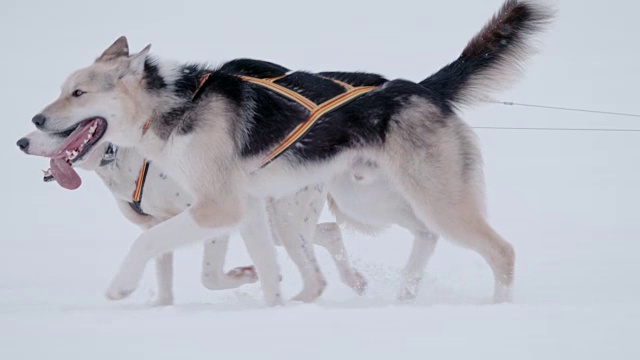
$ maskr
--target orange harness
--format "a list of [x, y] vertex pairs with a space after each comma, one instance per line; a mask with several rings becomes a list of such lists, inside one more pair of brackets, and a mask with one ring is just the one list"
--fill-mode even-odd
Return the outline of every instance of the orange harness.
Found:
[[[375, 89], [377, 86], [362, 86], [356, 87], [335, 79], [325, 78], [338, 84], [344, 88], [345, 92], [320, 104], [317, 104], [304, 96], [274, 82], [287, 76], [286, 75], [270, 78], [258, 78], [241, 75], [234, 75], [245, 81], [265, 87], [287, 98], [296, 102], [307, 109], [310, 113], [306, 120], [299, 124], [287, 134], [283, 140], [264, 157], [261, 161], [260, 169], [268, 165], [306, 134], [317, 121], [324, 115]], [[136, 187], [133, 194], [133, 201], [139, 206], [149, 164], [145, 158], [136, 183]], [[199, 78], [197, 87], [191, 96], [193, 100], [202, 87], [207, 81], [212, 73], [205, 73]], [[149, 118], [142, 128], [143, 134], [147, 131], [153, 118]]]

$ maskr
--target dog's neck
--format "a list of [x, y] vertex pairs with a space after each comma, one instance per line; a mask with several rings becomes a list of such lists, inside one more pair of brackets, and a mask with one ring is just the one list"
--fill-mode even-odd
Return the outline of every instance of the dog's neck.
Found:
[[197, 65], [163, 62], [159, 62], [149, 56], [145, 63], [145, 68], [141, 84], [142, 90], [134, 101], [137, 107], [136, 112], [141, 115], [134, 127], [140, 129], [139, 135], [132, 133], [131, 145], [138, 148], [152, 159], [157, 158], [161, 153], [170, 136], [176, 132], [180, 132], [181, 126], [185, 124], [186, 113], [191, 107], [193, 103], [192, 97], [197, 88], [199, 79], [202, 74], [215, 71], [202, 65]]
[[118, 183], [129, 183], [133, 184], [138, 173], [139, 168], [142, 164], [144, 160], [144, 157], [140, 151], [134, 148], [111, 145], [105, 152], [100, 165], [94, 170], [99, 177], [104, 181], [114, 180]]

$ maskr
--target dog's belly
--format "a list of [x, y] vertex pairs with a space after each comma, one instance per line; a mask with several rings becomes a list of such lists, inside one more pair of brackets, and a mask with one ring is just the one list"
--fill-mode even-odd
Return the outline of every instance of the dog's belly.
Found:
[[273, 163], [262, 169], [257, 170], [254, 174], [249, 177], [247, 190], [252, 195], [258, 197], [278, 199], [284, 197], [292, 196], [301, 189], [308, 186], [313, 186], [326, 183], [336, 173], [340, 173], [346, 169], [348, 162], [343, 159], [337, 159], [333, 161], [319, 164], [306, 164], [303, 166], [291, 167], [285, 163]]
[[383, 228], [395, 224], [410, 229], [420, 229], [425, 227], [416, 217], [411, 207], [399, 193], [395, 191], [384, 176], [380, 174], [370, 182], [365, 183], [354, 180], [353, 173], [349, 172], [337, 177], [327, 185], [327, 189], [340, 211], [352, 219], [375, 228]]

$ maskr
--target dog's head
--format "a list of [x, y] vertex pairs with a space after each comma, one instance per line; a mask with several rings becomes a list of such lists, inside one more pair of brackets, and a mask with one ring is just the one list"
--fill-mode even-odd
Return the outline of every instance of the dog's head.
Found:
[[60, 96], [31, 119], [42, 135], [35, 132], [30, 134], [29, 153], [51, 158], [51, 171], [53, 175], [63, 187], [72, 189], [79, 187], [79, 178], [72, 167], [73, 162], [80, 158], [87, 159], [86, 155], [97, 147], [104, 147], [108, 141], [120, 145], [132, 145], [139, 139], [142, 125], [151, 114], [150, 100], [143, 88], [144, 68], [150, 45], [135, 55], [129, 55], [129, 47], [126, 37], [120, 37], [99, 56], [92, 65], [72, 73], [63, 84]]
[[[36, 130], [26, 135], [17, 142], [18, 146], [25, 154], [51, 158], [50, 163], [51, 168], [44, 172], [43, 180], [46, 182], [57, 180], [60, 185], [68, 189], [77, 189], [81, 184], [81, 178], [73, 171], [59, 172], [54, 175], [55, 169], [60, 168], [54, 163], [58, 161], [54, 154], [65, 144], [65, 138], [55, 134], [51, 134]], [[114, 149], [109, 143], [103, 143], [91, 147], [91, 149], [76, 157], [72, 160], [68, 160], [69, 166], [78, 167], [87, 170], [94, 170], [107, 160], [111, 161], [112, 154], [109, 153], [109, 149]]]

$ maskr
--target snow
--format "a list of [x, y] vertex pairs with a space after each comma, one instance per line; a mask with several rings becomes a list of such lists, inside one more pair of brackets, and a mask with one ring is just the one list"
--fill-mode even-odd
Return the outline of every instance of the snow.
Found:
[[[1, 4], [0, 35], [4, 52], [0, 59], [4, 156], [3, 194], [7, 200], [0, 245], [0, 359], [153, 359], [200, 358], [263, 359], [393, 358], [414, 359], [639, 359], [640, 349], [635, 342], [640, 329], [639, 232], [640, 134], [629, 132], [559, 132], [477, 129], [485, 158], [488, 208], [492, 225], [514, 245], [517, 253], [515, 299], [512, 304], [490, 305], [492, 282], [490, 271], [478, 255], [440, 240], [415, 304], [399, 304], [395, 301], [401, 270], [411, 245], [408, 232], [394, 227], [376, 238], [345, 231], [345, 242], [355, 264], [369, 280], [369, 292], [361, 298], [341, 284], [328, 254], [316, 249], [330, 286], [317, 304], [288, 303], [283, 307], [265, 308], [258, 283], [229, 291], [210, 292], [199, 285], [200, 245], [176, 252], [175, 307], [150, 308], [155, 285], [151, 265], [138, 291], [125, 301], [115, 303], [105, 300], [102, 293], [139, 230], [122, 218], [104, 185], [93, 174], [83, 173], [83, 187], [72, 193], [40, 179], [46, 161], [21, 155], [13, 143], [32, 129], [30, 118], [55, 97], [62, 81], [74, 69], [87, 64], [122, 33], [128, 36], [133, 51], [151, 42], [155, 53], [184, 60], [219, 62], [236, 57], [264, 58], [294, 68], [313, 70], [365, 70], [419, 81], [453, 58], [500, 4], [500, 0], [452, 2], [326, 2], [315, 8], [298, 2], [238, 4], [109, 1], [102, 4], [77, 1], [47, 2], [10, 0]], [[620, 2], [613, 15], [606, 3], [563, 0], [554, 30], [541, 39], [542, 52], [527, 65], [524, 79], [500, 98], [508, 101], [635, 113], [640, 113], [635, 85], [640, 81], [636, 66], [638, 51], [628, 42], [640, 29], [634, 17], [638, 9], [633, 2]], [[635, 119], [488, 104], [465, 112], [465, 120], [475, 126], [640, 128]], [[292, 263], [279, 248], [284, 292], [291, 298], [301, 286]], [[249, 264], [247, 254], [235, 236], [228, 259], [229, 267]], [[313, 22], [331, 18], [334, 28]], [[326, 211], [322, 220], [332, 221]], [[296, 10], [305, 16], [290, 16]]]

